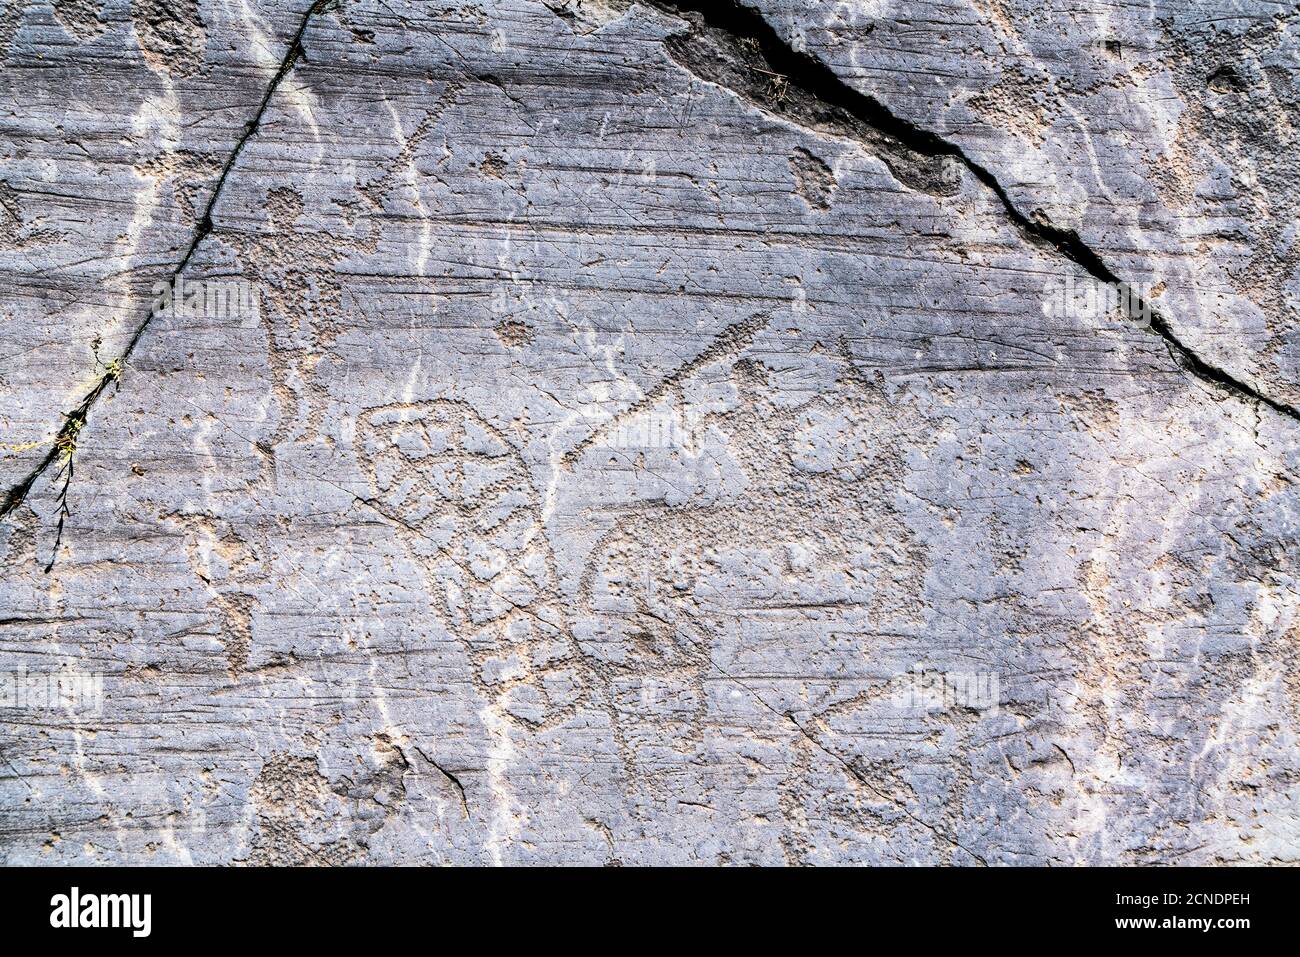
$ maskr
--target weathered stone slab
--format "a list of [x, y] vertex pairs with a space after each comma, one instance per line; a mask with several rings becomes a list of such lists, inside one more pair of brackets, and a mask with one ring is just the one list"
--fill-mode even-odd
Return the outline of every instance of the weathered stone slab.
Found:
[[[1124, 211], [1108, 176], [1155, 184], [1150, 169], [1121, 159], [1097, 98], [1073, 103], [1105, 163], [1092, 181], [1068, 149], [1017, 157], [1018, 124], [1039, 123], [1017, 102], [979, 118], [907, 90], [917, 69], [975, 91], [1001, 61], [971, 70], [958, 38], [993, 32], [981, 11], [919, 3], [827, 23], [822, 5], [763, 4], [767, 33], [738, 31], [750, 7], [705, 21], [665, 4], [507, 2], [439, 5], [360, 0], [285, 11], [199, 3], [193, 31], [139, 35], [137, 6], [105, 4], [94, 39], [53, 41], [57, 10], [24, 7], [4, 71], [45, 55], [103, 106], [64, 124], [118, 159], [74, 158], [36, 109], [6, 138], [3, 173], [21, 204], [4, 263], [16, 286], [99, 296], [84, 313], [18, 298], [6, 326], [2, 421], [16, 442], [63, 438], [4, 458], [10, 505], [0, 524], [0, 661], [8, 672], [102, 674], [102, 692], [76, 706], [0, 708], [0, 859], [13, 863], [1184, 863], [1295, 861], [1297, 748], [1296, 448], [1284, 342], [1270, 371], [1229, 361], [1262, 347], [1247, 325], [1156, 296], [1157, 323], [1059, 298], [1062, 288], [1091, 289], [1098, 256], [1125, 280], [1217, 261], [1185, 233], [1129, 257], [1104, 224]], [[156, 311], [106, 276], [173, 277], [249, 283], [257, 307]], [[925, 37], [948, 22], [953, 52], [910, 68], [875, 37], [904, 37], [913, 19]], [[176, 105], [106, 86], [115, 69], [158, 78], [158, 62], [173, 64]], [[146, 105], [185, 133], [107, 145]], [[1070, 57], [1035, 59], [1057, 85], [1092, 83], [1078, 39]], [[212, 157], [201, 166], [169, 166], [156, 191], [132, 170], [163, 155]], [[98, 334], [105, 362], [130, 351], [119, 373], [96, 369], [83, 338]], [[780, 71], [802, 55], [781, 38], [825, 58], [830, 70]], [[42, 162], [64, 198], [33, 196]], [[34, 246], [39, 229], [73, 231], [75, 238]], [[75, 468], [57, 540], [67, 451]], [[70, 434], [63, 415], [81, 402], [85, 425]], [[1187, 211], [1154, 197], [1171, 223]]]

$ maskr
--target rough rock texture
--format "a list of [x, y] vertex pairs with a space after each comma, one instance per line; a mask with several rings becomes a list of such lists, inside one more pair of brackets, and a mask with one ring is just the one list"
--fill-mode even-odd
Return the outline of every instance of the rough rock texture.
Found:
[[[7, 863], [1261, 863], [1300, 861], [1300, 442], [1298, 161], [1300, 6], [1251, 0], [1082, 5], [1055, 0], [748, 0], [732, 3], [349, 0], [0, 0], [0, 671], [101, 677], [102, 693], [74, 703], [0, 698], [0, 861]], [[253, 310], [164, 310], [154, 295], [176, 279], [251, 284]], [[1122, 281], [1141, 291], [1125, 308], [1059, 306], [1062, 287], [1110, 289]]]

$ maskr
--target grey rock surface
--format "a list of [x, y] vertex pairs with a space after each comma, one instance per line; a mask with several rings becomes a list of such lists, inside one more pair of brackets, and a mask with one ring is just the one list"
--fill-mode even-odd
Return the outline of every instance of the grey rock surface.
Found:
[[[1146, 6], [981, 0], [669, 2], [328, 0], [7, 0], [0, 21], [0, 863], [1208, 864], [1300, 861], [1300, 491], [1296, 129], [1300, 7], [1221, 0]], [[208, 295], [199, 307], [159, 301], [187, 285]]]

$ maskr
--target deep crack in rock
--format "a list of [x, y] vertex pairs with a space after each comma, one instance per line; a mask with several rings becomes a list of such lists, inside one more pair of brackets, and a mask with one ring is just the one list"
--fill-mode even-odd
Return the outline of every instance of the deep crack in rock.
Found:
[[[1052, 248], [1087, 272], [1091, 277], [1113, 288], [1128, 286], [1075, 231], [1062, 229], [1041, 216], [1022, 213], [994, 173], [968, 155], [961, 146], [892, 112], [885, 104], [849, 85], [818, 57], [792, 48], [762, 14], [738, 0], [648, 0], [648, 5], [688, 21], [688, 31], [669, 36], [664, 43], [675, 61], [702, 79], [731, 90], [745, 100], [805, 128], [859, 141], [880, 155], [895, 177], [906, 186], [940, 196], [953, 194], [957, 185], [943, 165], [944, 160], [960, 164], [997, 197], [1014, 226], [1032, 244]], [[1300, 409], [1272, 397], [1194, 352], [1177, 334], [1168, 320], [1151, 305], [1130, 292], [1129, 309], [1149, 316], [1149, 329], [1164, 341], [1176, 363], [1188, 373], [1243, 400], [1259, 403], [1292, 420], [1300, 421]]]
[[[0, 521], [22, 504], [38, 479], [67, 452], [86, 423], [93, 408], [107, 390], [120, 380], [121, 374], [145, 332], [160, 310], [155, 303], [136, 328], [122, 353], [97, 380], [73, 411], [67, 414], [47, 453], [25, 477], [8, 491], [0, 505]], [[212, 213], [228, 177], [247, 142], [256, 133], [264, 113], [276, 91], [302, 52], [301, 41], [312, 17], [326, 8], [330, 0], [315, 0], [304, 14], [279, 66], [265, 90], [257, 108], [223, 165], [184, 254], [168, 278], [169, 286], [184, 273], [198, 247], [213, 231]], [[52, 555], [49, 570], [56, 556]]]

